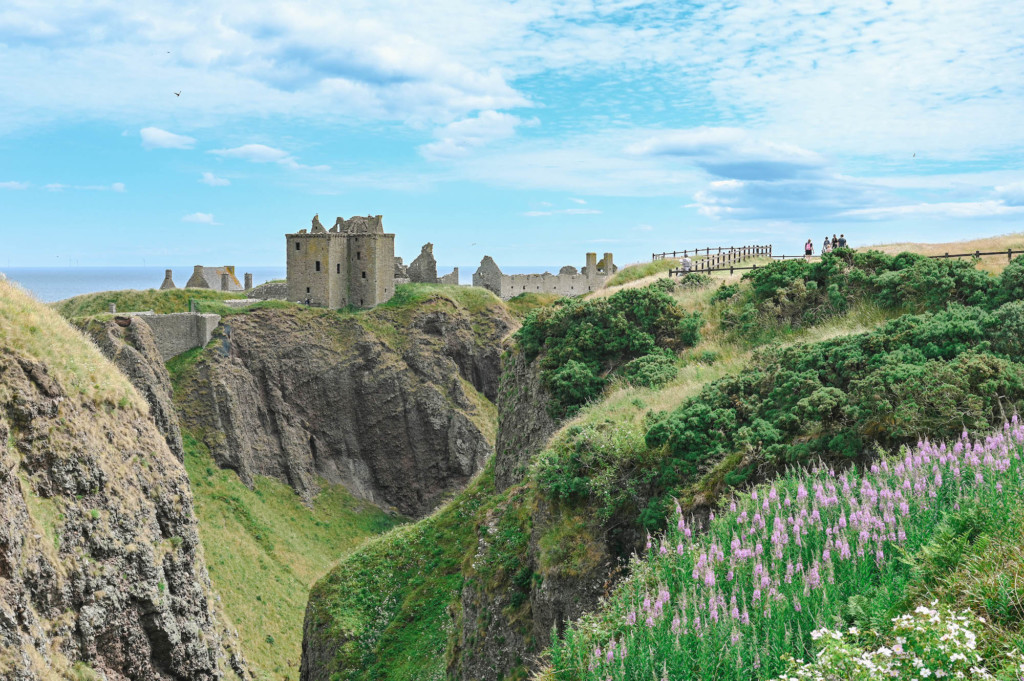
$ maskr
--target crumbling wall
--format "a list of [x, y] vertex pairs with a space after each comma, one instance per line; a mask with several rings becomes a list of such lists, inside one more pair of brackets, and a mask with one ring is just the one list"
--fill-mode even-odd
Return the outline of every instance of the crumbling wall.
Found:
[[486, 288], [505, 300], [526, 293], [546, 293], [569, 297], [581, 295], [602, 288], [615, 270], [612, 253], [605, 253], [603, 258], [599, 263], [595, 253], [588, 253], [586, 259], [587, 264], [578, 274], [575, 266], [563, 266], [557, 275], [549, 273], [505, 275], [490, 256], [485, 256], [482, 260], [480, 266], [473, 276], [473, 285]]
[[438, 282], [436, 261], [432, 253], [433, 243], [427, 243], [422, 247], [421, 252], [407, 268], [407, 275], [410, 280], [415, 283], [436, 283]]

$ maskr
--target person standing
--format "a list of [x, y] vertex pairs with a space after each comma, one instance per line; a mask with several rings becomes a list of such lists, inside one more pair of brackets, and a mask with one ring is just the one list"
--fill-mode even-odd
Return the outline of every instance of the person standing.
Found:
[[839, 238], [838, 243], [839, 248], [846, 248], [847, 246], [847, 241], [844, 234], [840, 234]]
[[832, 249], [835, 250], [838, 246], [838, 239], [836, 235], [834, 233], [831, 241]]
[[692, 262], [688, 256], [684, 255], [681, 263], [682, 269], [684, 274], [688, 274], [692, 268]]
[[811, 239], [809, 238], [806, 242], [804, 247], [805, 251], [805, 260], [809, 262], [813, 253], [813, 244]]
[[831, 240], [826, 236], [823, 243], [822, 250], [822, 254], [830, 253], [832, 249]]

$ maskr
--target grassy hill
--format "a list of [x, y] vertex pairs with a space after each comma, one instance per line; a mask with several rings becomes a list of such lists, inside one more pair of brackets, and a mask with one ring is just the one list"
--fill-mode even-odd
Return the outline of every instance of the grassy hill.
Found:
[[128, 290], [110, 291], [84, 294], [53, 303], [53, 307], [66, 318], [75, 318], [108, 313], [110, 304], [116, 304], [117, 312], [133, 312], [150, 310], [159, 314], [177, 313], [189, 311], [189, 301], [193, 300], [211, 302], [245, 298], [245, 294], [202, 289], [177, 289], [165, 290], [150, 289], [146, 290]]
[[[684, 287], [652, 274], [590, 300], [529, 310], [516, 341], [538, 364], [561, 413], [573, 413], [531, 464], [526, 481], [499, 495], [474, 487], [477, 512], [453, 528], [448, 546], [468, 546], [461, 570], [462, 594], [431, 572], [414, 587], [451, 592], [448, 672], [459, 667], [458, 656], [489, 649], [488, 639], [461, 639], [467, 585], [474, 584], [470, 600], [505, 594], [497, 603], [509, 636], [532, 617], [529, 604], [539, 583], [588, 578], [594, 561], [609, 551], [630, 578], [604, 609], [583, 620], [547, 653], [555, 663], [544, 673], [558, 679], [671, 677], [676, 651], [702, 648], [675, 642], [671, 614], [654, 622], [669, 631], [648, 639], [641, 624], [624, 634], [625, 616], [659, 600], [659, 583], [666, 586], [672, 607], [699, 585], [687, 578], [693, 565], [660, 556], [660, 535], [675, 525], [675, 499], [695, 531], [704, 532], [709, 514], [728, 515], [731, 502], [749, 499], [753, 486], [786, 474], [795, 499], [799, 476], [822, 460], [840, 470], [866, 470], [879, 461], [879, 445], [895, 448], [926, 438], [953, 437], [966, 425], [981, 432], [1024, 406], [1024, 349], [1015, 339], [1024, 328], [1024, 259], [994, 274], [972, 263], [844, 251], [819, 261], [777, 263], [729, 278], [693, 276]], [[828, 594], [834, 601], [817, 627], [859, 618], [857, 627], [877, 626], [877, 639], [859, 639], [850, 645], [891, 644], [891, 618], [926, 602], [922, 594], [944, 594], [947, 603], [972, 604], [977, 615], [1018, 607], [1020, 593], [979, 573], [988, 545], [1004, 551], [1021, 532], [1014, 509], [969, 531], [957, 524], [955, 500], [948, 504], [954, 515], [920, 519], [916, 539], [885, 554], [896, 572], [868, 575]], [[347, 559], [346, 577], [334, 572], [313, 593], [324, 623], [340, 640], [373, 641], [378, 629], [341, 594], [364, 591], [364, 560], [383, 571], [386, 553], [359, 550]], [[632, 313], [611, 300], [651, 282], [673, 300], [680, 322], [700, 316], [697, 337], [666, 354], [657, 347], [665, 330], [654, 332], [654, 344], [614, 328]], [[743, 672], [750, 678], [751, 650], [763, 655], [757, 679], [782, 672], [778, 656], [783, 651], [801, 658], [818, 650], [803, 619], [795, 632], [774, 620], [754, 635], [773, 638], [770, 646], [745, 648]], [[390, 640], [416, 642], [425, 617], [443, 622], [443, 598], [425, 611], [396, 609], [383, 625]], [[428, 655], [404, 660], [404, 675], [364, 674], [357, 658], [338, 658], [340, 678], [440, 678], [442, 666]], [[625, 642], [640, 667], [615, 657], [614, 668], [595, 664], [592, 651]], [[653, 558], [629, 564], [629, 555], [646, 529], [654, 533]], [[1013, 641], [1019, 628], [1012, 618], [986, 641]], [[369, 643], [362, 653], [376, 655], [378, 671], [399, 664]], [[731, 627], [707, 641], [708, 650], [732, 646]], [[731, 591], [723, 585], [718, 615], [728, 619]], [[507, 675], [524, 678], [533, 650]], [[425, 537], [428, 529], [417, 524], [402, 529], [406, 537]], [[711, 550], [707, 542], [682, 556], [695, 561]], [[386, 587], [399, 604], [407, 600], [410, 589]], [[635, 299], [648, 314], [659, 308], [643, 295]], [[725, 550], [732, 541], [725, 529], [716, 546]], [[878, 597], [877, 586], [891, 582], [887, 597]], [[676, 559], [675, 534], [664, 541]], [[774, 617], [794, 618], [779, 604]], [[716, 581], [728, 584], [723, 562]], [[749, 616], [752, 587], [744, 586]], [[647, 658], [658, 661], [658, 668], [641, 665]], [[914, 565], [896, 569], [904, 558]]]
[[[908, 252], [929, 256], [940, 256], [946, 254], [1005, 251], [1009, 249], [1016, 250], [1024, 250], [1024, 232], [955, 242], [937, 243], [903, 242], [873, 245], [866, 248], [891, 255]], [[1009, 261], [1005, 255], [983, 256], [980, 260], [979, 268], [992, 273], [1000, 273]]]

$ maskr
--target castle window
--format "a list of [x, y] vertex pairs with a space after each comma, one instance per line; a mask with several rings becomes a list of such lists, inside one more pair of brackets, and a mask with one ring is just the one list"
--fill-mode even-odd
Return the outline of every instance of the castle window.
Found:
[[310, 289], [308, 286], [306, 289], [306, 293], [308, 294], [310, 293]]
[[364, 270], [361, 274], [362, 278], [365, 279], [366, 279], [366, 273]]
[[357, 256], [357, 260], [360, 260], [361, 258], [361, 252], [357, 251], [356, 256]]
[[296, 250], [300, 250], [301, 248], [301, 243], [297, 242], [295, 244]]
[[321, 271], [321, 262], [319, 261], [315, 261], [315, 269], [317, 272]]
[[360, 299], [360, 307], [362, 307], [364, 303], [363, 304], [363, 299]]
[[336, 270], [339, 275], [341, 273], [340, 268], [340, 263], [336, 265], [337, 270]]

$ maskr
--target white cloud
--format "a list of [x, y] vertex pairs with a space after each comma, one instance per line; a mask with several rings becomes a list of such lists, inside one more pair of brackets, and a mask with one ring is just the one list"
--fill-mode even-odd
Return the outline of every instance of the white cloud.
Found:
[[1024, 206], [1009, 205], [1001, 201], [987, 200], [986, 201], [960, 202], [924, 203], [850, 210], [840, 213], [844, 216], [877, 219], [895, 218], [907, 216], [930, 216], [950, 218], [971, 218], [1012, 215], [1024, 213]]
[[122, 193], [126, 191], [126, 187], [124, 183], [120, 182], [116, 182], [109, 185], [68, 185], [61, 183], [50, 183], [45, 185], [44, 188], [52, 192], [58, 192], [66, 190], [91, 191], [112, 191], [116, 193]]
[[0, 182], [0, 189], [18, 190], [22, 190], [26, 189], [30, 186], [27, 182], [9, 181]]
[[219, 225], [220, 223], [216, 222], [213, 215], [209, 213], [197, 212], [183, 216], [182, 221], [185, 222], [213, 225]]
[[291, 169], [299, 169], [323, 171], [331, 168], [326, 165], [309, 166], [301, 164], [288, 152], [262, 144], [250, 143], [235, 148], [210, 150], [210, 153], [226, 158], [232, 158], [244, 160], [256, 163], [277, 163]]
[[569, 201], [576, 203], [580, 205], [586, 205], [587, 202], [583, 199], [570, 197]]
[[561, 209], [563, 210], [539, 211], [528, 211], [522, 214], [528, 217], [534, 217], [558, 215], [586, 215], [601, 214], [602, 211], [594, 209]]
[[142, 140], [142, 146], [146, 149], [191, 149], [195, 143], [196, 139], [188, 136], [176, 134], [156, 127], [147, 127], [140, 130], [140, 136]]
[[212, 172], [203, 172], [199, 181], [209, 186], [226, 186], [230, 185], [230, 181], [228, 179], [215, 176]]
[[1006, 205], [1013, 206], [1024, 206], [1024, 181], [1020, 181], [1001, 186], [996, 187], [996, 193]]
[[437, 141], [419, 147], [423, 156], [429, 159], [439, 159], [463, 156], [472, 150], [486, 145], [492, 142], [514, 136], [517, 127], [523, 125], [537, 125], [537, 119], [525, 121], [515, 115], [490, 110], [481, 112], [476, 116], [452, 122], [435, 132]]

